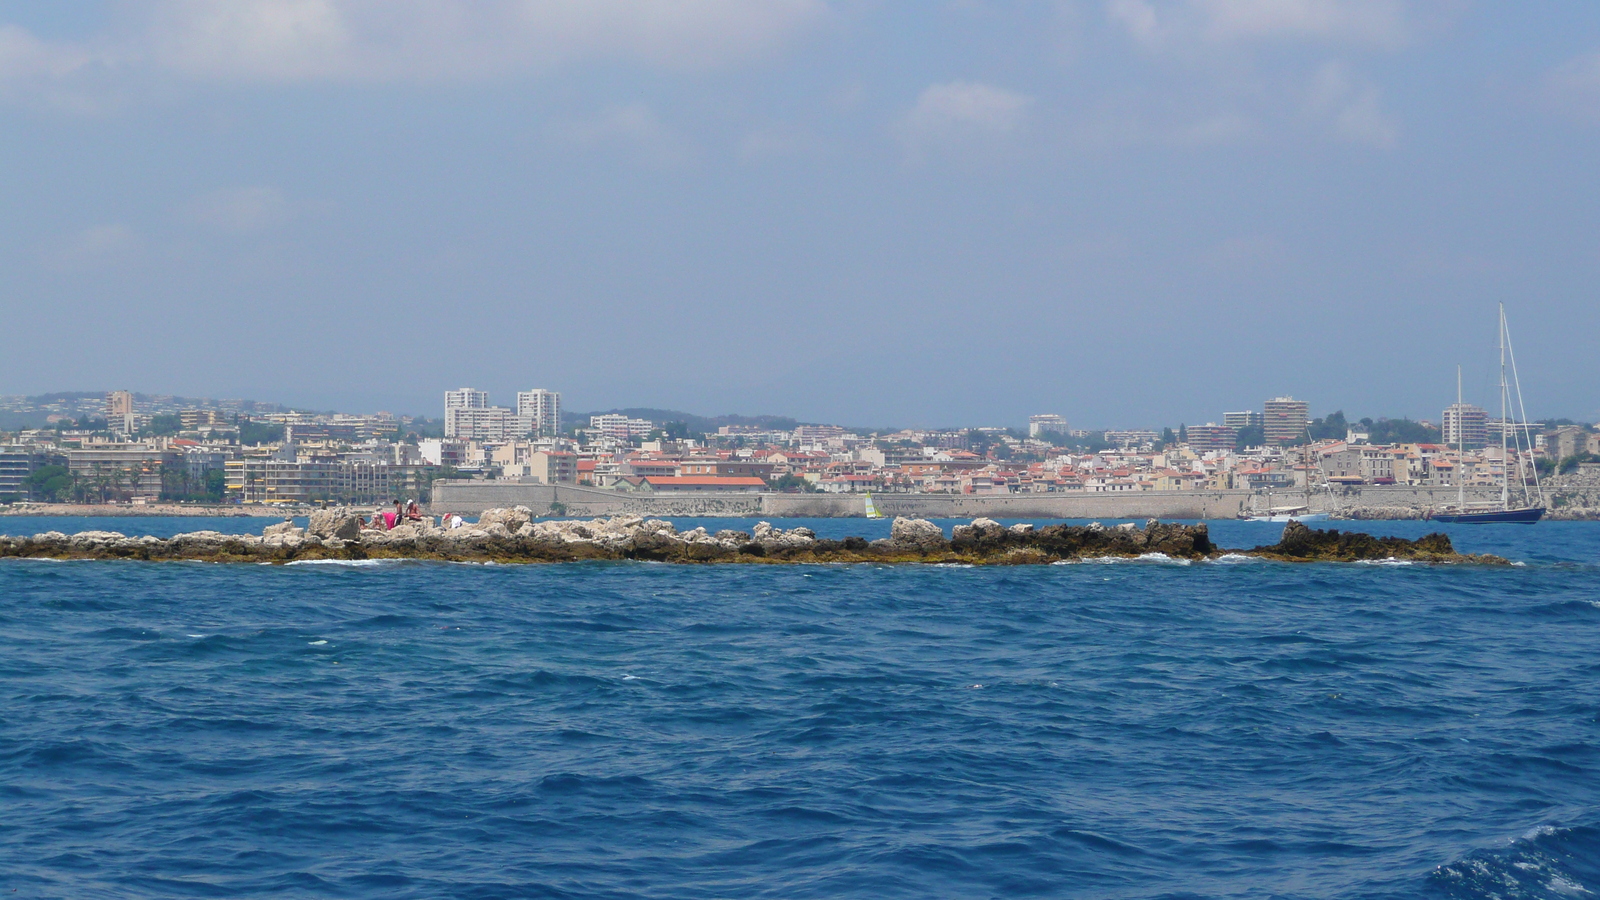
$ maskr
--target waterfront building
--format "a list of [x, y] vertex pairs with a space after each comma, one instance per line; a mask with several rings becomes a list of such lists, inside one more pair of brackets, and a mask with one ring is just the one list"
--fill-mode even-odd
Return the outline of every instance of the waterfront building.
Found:
[[31, 486], [25, 482], [33, 473], [46, 466], [66, 466], [69, 460], [63, 455], [25, 446], [0, 447], [0, 502], [11, 502], [15, 500], [35, 500]]
[[401, 466], [325, 457], [301, 460], [269, 458], [249, 458], [227, 461], [225, 483], [230, 495], [244, 503], [265, 504], [333, 502], [338, 503], [386, 503], [396, 499], [428, 499], [435, 470], [434, 466]]
[[527, 420], [530, 426], [529, 432], [542, 436], [554, 436], [560, 432], [561, 414], [561, 396], [559, 392], [542, 389], [518, 392], [516, 412], [518, 417]]
[[1456, 403], [1446, 408], [1443, 413], [1442, 439], [1445, 444], [1454, 447], [1465, 445], [1469, 447], [1482, 447], [1488, 443], [1488, 418], [1485, 409], [1472, 404]]
[[105, 499], [126, 499], [141, 503], [159, 501], [163, 488], [163, 472], [168, 467], [177, 468], [184, 465], [182, 456], [178, 451], [155, 445], [131, 444], [102, 444], [67, 451], [68, 466], [73, 476]]
[[1309, 406], [1307, 402], [1295, 400], [1291, 397], [1285, 396], [1271, 399], [1265, 402], [1262, 417], [1262, 426], [1265, 441], [1270, 444], [1285, 444], [1294, 443], [1304, 439], [1309, 421]]

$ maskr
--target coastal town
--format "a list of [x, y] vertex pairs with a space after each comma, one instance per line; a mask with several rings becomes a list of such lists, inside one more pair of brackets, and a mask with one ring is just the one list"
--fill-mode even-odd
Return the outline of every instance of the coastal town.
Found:
[[[514, 405], [493, 405], [487, 392], [466, 387], [445, 392], [439, 419], [304, 411], [242, 401], [194, 401], [121, 392], [48, 398], [4, 398], [0, 415], [44, 414], [34, 427], [14, 428], [0, 442], [0, 502], [150, 505], [179, 503], [267, 507], [430, 499], [439, 480], [579, 486], [620, 493], [653, 495], [783, 493], [1067, 496], [1212, 490], [1251, 491], [1267, 497], [1390, 485], [1485, 488], [1524, 478], [1600, 471], [1600, 435], [1591, 425], [1565, 421], [1512, 426], [1464, 402], [1445, 407], [1439, 420], [1346, 419], [1342, 411], [1313, 418], [1308, 403], [1289, 397], [1267, 398], [1258, 409], [1221, 412], [1214, 421], [1146, 429], [1083, 430], [1057, 414], [1035, 414], [1024, 426], [876, 431], [769, 418], [715, 424], [615, 413], [577, 417], [563, 412], [560, 392], [540, 388], [517, 393]], [[1502, 433], [1514, 429], [1533, 452], [1502, 451]]]

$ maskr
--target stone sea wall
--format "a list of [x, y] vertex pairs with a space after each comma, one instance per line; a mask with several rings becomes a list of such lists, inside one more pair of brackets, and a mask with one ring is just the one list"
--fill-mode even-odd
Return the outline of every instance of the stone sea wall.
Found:
[[[503, 481], [437, 481], [430, 510], [471, 516], [486, 508], [526, 506], [541, 516], [593, 516], [803, 518], [864, 517], [866, 500], [862, 494], [708, 493], [626, 493], [569, 485], [527, 484]], [[874, 503], [883, 515], [924, 518], [1069, 519], [1203, 519], [1236, 518], [1244, 511], [1304, 502], [1301, 493], [1264, 495], [1247, 491], [1164, 491], [1074, 495], [1052, 494], [1014, 494], [989, 496], [913, 493], [873, 494]], [[1455, 503], [1455, 489], [1401, 486], [1370, 486], [1333, 493], [1314, 493], [1311, 499], [1312, 510], [1355, 518], [1420, 518], [1423, 510]], [[1469, 493], [1469, 500], [1488, 500], [1488, 493]], [[1379, 511], [1394, 511], [1392, 516], [1373, 515]]]

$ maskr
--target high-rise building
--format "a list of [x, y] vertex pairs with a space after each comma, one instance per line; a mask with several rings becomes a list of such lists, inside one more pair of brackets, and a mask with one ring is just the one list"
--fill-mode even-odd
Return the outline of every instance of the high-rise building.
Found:
[[501, 407], [469, 408], [465, 406], [446, 409], [445, 416], [444, 433], [447, 438], [469, 441], [502, 441], [517, 437], [522, 430], [521, 424], [511, 410]]
[[1472, 404], [1456, 403], [1446, 408], [1443, 413], [1442, 438], [1445, 443], [1452, 446], [1460, 446], [1463, 442], [1470, 447], [1480, 447], [1486, 445], [1488, 438], [1488, 418], [1485, 410]]
[[541, 389], [518, 392], [516, 414], [531, 423], [531, 431], [540, 435], [555, 435], [560, 432], [561, 414], [561, 396], [559, 392]]
[[458, 390], [445, 392], [445, 410], [458, 408], [473, 409], [483, 409], [489, 407], [489, 396], [487, 392], [465, 387]]
[[1291, 444], [1304, 438], [1309, 420], [1309, 403], [1284, 396], [1265, 401], [1262, 417], [1262, 423], [1264, 438], [1268, 444]]
[[133, 396], [129, 391], [111, 391], [106, 398], [106, 416], [108, 420], [134, 413]]
[[1237, 440], [1238, 430], [1232, 426], [1209, 423], [1203, 425], [1191, 425], [1186, 427], [1187, 443], [1190, 449], [1198, 453], [1234, 449]]
[[[489, 396], [487, 392], [465, 387], [458, 390], [445, 392], [444, 433], [447, 438], [460, 437], [467, 440], [501, 440], [505, 438], [507, 429], [506, 418], [511, 412], [503, 408], [495, 409], [489, 406]], [[512, 425], [511, 432], [517, 430]]]
[[1045, 433], [1054, 433], [1065, 437], [1069, 431], [1069, 424], [1064, 417], [1054, 414], [1031, 415], [1029, 421], [1029, 438], [1038, 438]]
[[106, 417], [109, 429], [126, 434], [131, 434], [138, 430], [132, 393], [127, 391], [111, 391], [106, 398]]
[[1262, 413], [1252, 410], [1225, 412], [1223, 425], [1238, 430], [1242, 430], [1252, 427], [1258, 427], [1262, 425]]

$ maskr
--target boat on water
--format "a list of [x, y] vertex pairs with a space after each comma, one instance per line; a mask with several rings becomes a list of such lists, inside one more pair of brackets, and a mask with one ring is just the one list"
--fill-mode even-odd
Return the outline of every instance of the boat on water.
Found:
[[1304, 503], [1300, 505], [1271, 507], [1272, 496], [1270, 485], [1267, 490], [1266, 501], [1269, 508], [1263, 512], [1252, 511], [1244, 513], [1240, 517], [1243, 521], [1277, 523], [1318, 521], [1328, 519], [1329, 513], [1315, 513], [1311, 511], [1312, 489], [1312, 480], [1310, 458], [1312, 441], [1308, 422], [1305, 433], [1306, 443], [1302, 451], [1301, 464], [1305, 487]]
[[865, 517], [871, 519], [880, 519], [885, 517], [876, 507], [869, 491], [865, 496]]
[[[1430, 520], [1452, 524], [1533, 524], [1539, 522], [1545, 511], [1545, 503], [1536, 468], [1523, 465], [1523, 460], [1532, 458], [1533, 442], [1529, 430], [1503, 303], [1499, 305], [1499, 344], [1500, 366], [1499, 389], [1501, 454], [1500, 495], [1498, 503], [1472, 506], [1466, 502], [1464, 466], [1455, 475], [1458, 486], [1458, 501], [1455, 507], [1429, 512]], [[1517, 504], [1513, 505], [1510, 484], [1513, 453], [1516, 460], [1520, 493]], [[1460, 459], [1465, 460], [1465, 430], [1457, 425]], [[1462, 405], [1460, 371], [1458, 367], [1458, 408]], [[1517, 415], [1515, 421], [1507, 416], [1514, 411]]]
[[1328, 513], [1312, 513], [1306, 506], [1277, 508], [1264, 513], [1248, 515], [1244, 518], [1245, 521], [1286, 523], [1290, 521], [1298, 521], [1303, 522], [1323, 520], [1329, 518]]

